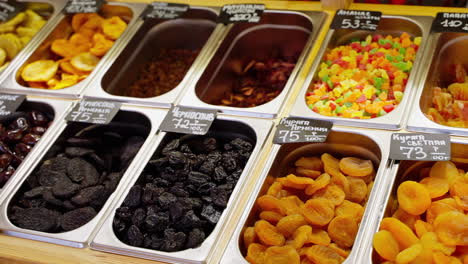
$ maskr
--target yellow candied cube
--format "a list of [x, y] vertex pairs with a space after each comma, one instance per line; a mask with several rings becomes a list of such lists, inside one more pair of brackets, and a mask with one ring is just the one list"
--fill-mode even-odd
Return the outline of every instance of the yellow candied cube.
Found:
[[414, 44], [419, 45], [421, 44], [422, 38], [423, 37], [417, 37], [415, 38], [414, 39]]

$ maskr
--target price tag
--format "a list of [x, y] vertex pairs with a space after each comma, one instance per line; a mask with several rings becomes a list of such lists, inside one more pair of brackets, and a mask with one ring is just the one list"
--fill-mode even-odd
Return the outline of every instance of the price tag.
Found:
[[69, 0], [67, 4], [64, 9], [65, 14], [87, 13], [97, 13], [105, 2], [104, 0]]
[[171, 132], [189, 134], [201, 135], [205, 135], [209, 130], [213, 122], [216, 118], [217, 114], [217, 110], [209, 110], [192, 108], [188, 107], [174, 106], [169, 111], [162, 123], [159, 129], [166, 132]]
[[305, 142], [325, 142], [330, 131], [334, 123], [328, 121], [300, 118], [282, 118], [277, 128], [273, 141], [276, 144], [292, 143]]
[[241, 22], [258, 23], [260, 20], [265, 9], [265, 5], [261, 4], [231, 4], [222, 6], [221, 12], [218, 18], [218, 22], [225, 24], [237, 23]]
[[21, 104], [22, 104], [26, 97], [25, 95], [20, 95], [4, 94], [0, 94], [0, 116], [6, 116], [11, 114], [15, 112]]
[[432, 25], [432, 32], [468, 32], [468, 13], [448, 13], [444, 12], [442, 13], [438, 13]]
[[185, 13], [189, 9], [189, 5], [183, 4], [179, 4], [160, 2], [154, 2], [150, 4], [149, 4], [143, 12], [141, 16], [145, 19], [149, 18], [166, 19], [174, 19], [178, 18]]
[[330, 28], [335, 29], [355, 29], [360, 30], [375, 31], [378, 27], [381, 19], [382, 13], [380, 12], [365, 11], [355, 10], [345, 10], [341, 9], [336, 12]]
[[411, 133], [393, 133], [391, 140], [390, 159], [399, 160], [415, 160], [438, 161], [446, 161], [451, 159], [451, 151], [450, 136], [447, 134], [433, 134]]
[[17, 2], [16, 0], [0, 0], [0, 22], [5, 22], [11, 19], [21, 12], [25, 9], [25, 4], [21, 2]]
[[65, 118], [65, 120], [74, 122], [78, 122], [100, 124], [106, 124], [110, 123], [119, 110], [122, 104], [118, 102], [106, 101], [82, 100], [81, 102], [77, 103], [69, 114]]

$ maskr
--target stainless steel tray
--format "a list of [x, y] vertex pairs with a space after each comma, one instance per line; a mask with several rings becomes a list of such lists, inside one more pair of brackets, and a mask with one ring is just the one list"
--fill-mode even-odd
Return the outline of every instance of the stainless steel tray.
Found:
[[[0, 206], [0, 228], [5, 234], [20, 237], [47, 242], [82, 248], [87, 246], [90, 238], [96, 228], [103, 219], [102, 218], [110, 207], [114, 199], [119, 196], [119, 193], [125, 189], [129, 180], [131, 180], [134, 174], [134, 170], [140, 167], [140, 160], [147, 152], [148, 148], [152, 147], [152, 142], [153, 138], [157, 132], [160, 124], [165, 116], [166, 111], [162, 110], [152, 109], [134, 108], [123, 105], [119, 113], [122, 114], [121, 119], [126, 120], [133, 120], [134, 122], [145, 119], [151, 127], [145, 142], [122, 177], [117, 188], [114, 192], [107, 200], [103, 207], [91, 221], [79, 228], [68, 232], [58, 233], [49, 233], [30, 230], [20, 228], [12, 224], [8, 218], [7, 210], [10, 202], [23, 183], [43, 158], [49, 148], [42, 148], [40, 154], [36, 155], [34, 160], [30, 160], [30, 162], [22, 167], [21, 174], [21, 179], [17, 179], [16, 186], [10, 189], [8, 195]], [[57, 120], [53, 130], [53, 136], [48, 137], [47, 141], [42, 142], [43, 145], [51, 147], [65, 129], [69, 123], [63, 119]]]
[[[28, 96], [26, 100], [22, 104], [17, 111], [26, 110], [38, 110], [47, 114], [53, 117], [53, 123], [39, 141], [25, 158], [15, 172], [3, 187], [0, 191], [0, 205], [3, 200], [11, 191], [17, 184], [22, 179], [23, 175], [22, 171], [24, 170], [28, 168], [30, 163], [34, 161], [36, 157], [42, 153], [47, 147], [48, 139], [54, 135], [54, 127], [57, 122], [62, 119], [63, 113], [67, 111], [71, 106], [71, 102], [67, 101], [63, 101], [47, 99], [43, 99], [31, 97]], [[26, 167], [25, 169], [22, 167]]]
[[234, 232], [220, 261], [223, 264], [239, 264], [243, 263], [248, 264], [244, 257], [246, 253], [240, 249], [244, 227], [251, 226], [256, 219], [256, 214], [258, 210], [256, 203], [257, 198], [265, 193], [269, 186], [267, 179], [269, 177], [284, 177], [287, 169], [298, 157], [305, 155], [328, 153], [339, 156], [344, 156], [349, 155], [372, 160], [374, 165], [378, 169], [374, 180], [374, 184], [368, 201], [365, 210], [353, 247], [349, 256], [344, 263], [365, 263], [357, 261], [360, 249], [364, 241], [366, 231], [374, 221], [373, 208], [378, 205], [376, 202], [381, 194], [381, 190], [386, 188], [386, 174], [388, 170], [388, 158], [390, 139], [390, 133], [383, 131], [374, 131], [359, 129], [353, 129], [335, 126], [329, 135], [325, 143], [295, 143], [280, 145], [273, 145], [270, 155], [254, 189], [248, 198], [248, 202], [244, 208], [238, 208], [236, 212], [241, 215], [240, 219]]
[[[243, 185], [256, 163], [257, 156], [262, 149], [266, 138], [270, 131], [273, 123], [270, 121], [245, 118], [236, 118], [220, 115], [213, 125], [214, 131], [249, 135], [253, 135], [256, 139], [256, 143], [250, 158], [245, 167], [232, 193], [227, 206], [214, 230], [212, 232], [198, 248], [184, 250], [177, 252], [165, 252], [136, 247], [130, 246], [120, 241], [114, 233], [112, 224], [114, 217], [116, 208], [122, 204], [130, 189], [138, 179], [138, 177], [134, 177], [128, 182], [126, 190], [121, 193], [119, 198], [107, 215], [105, 221], [91, 243], [91, 248], [93, 249], [143, 258], [174, 263], [204, 263], [213, 248], [219, 239], [223, 239], [220, 233], [221, 228], [229, 220], [229, 216], [234, 208], [237, 200], [242, 194]], [[147, 154], [142, 163], [146, 165], [163, 140], [167, 134], [163, 132], [156, 138], [152, 141], [152, 147], [147, 150]], [[141, 175], [145, 166], [142, 166], [134, 171], [134, 175]]]
[[[224, 31], [224, 26], [215, 22], [220, 9], [219, 7], [191, 6], [188, 12], [184, 14], [182, 18], [173, 20], [139, 19], [128, 36], [131, 40], [126, 46], [122, 45], [115, 50], [116, 60], [103, 66], [95, 76], [94, 80], [84, 93], [84, 97], [95, 98], [103, 98], [121, 101], [131, 104], [144, 105], [169, 108], [177, 99], [180, 93], [189, 85], [191, 77], [195, 71], [196, 65], [202, 62], [206, 56], [212, 52], [213, 46], [219, 41], [220, 33]], [[169, 92], [154, 97], [140, 98], [123, 95], [138, 77], [140, 67], [154, 55], [156, 50], [163, 48], [173, 48], [200, 49], [199, 54], [181, 82]]]
[[[251, 24], [243, 23], [228, 26], [228, 31], [224, 32], [223, 41], [216, 44], [216, 52], [207, 57], [205, 62], [199, 65], [194, 75], [189, 88], [186, 93], [179, 101], [180, 105], [209, 109], [217, 109], [224, 113], [228, 114], [268, 118], [274, 118], [279, 113], [304, 62], [312, 47], [326, 17], [326, 13], [315, 11], [291, 11], [265, 10], [260, 23]], [[281, 93], [276, 98], [269, 102], [259, 106], [248, 108], [231, 107], [213, 104], [215, 99], [220, 99], [224, 92], [231, 90], [239, 67], [254, 58], [264, 58], [270, 55], [273, 49], [283, 54], [300, 54], [294, 69]]]
[[142, 4], [123, 3], [109, 2], [103, 6], [100, 12], [104, 17], [115, 15], [128, 18], [129, 22], [126, 30], [114, 44], [112, 48], [108, 51], [106, 55], [102, 57], [99, 63], [87, 78], [77, 84], [67, 88], [56, 90], [31, 88], [24, 85], [20, 79], [20, 69], [29, 63], [38, 59], [50, 56], [49, 47], [54, 39], [61, 38], [63, 34], [67, 32], [65, 29], [70, 27], [67, 21], [70, 15], [66, 15], [62, 13], [58, 14], [52, 26], [42, 30], [43, 34], [37, 38], [34, 47], [25, 52], [24, 56], [17, 61], [8, 74], [2, 81], [1, 86], [8, 90], [16, 93], [31, 94], [46, 96], [68, 98], [79, 98], [83, 92], [84, 88], [90, 85], [94, 75], [102, 70], [100, 68], [114, 59], [113, 52], [117, 47], [126, 43], [126, 37], [130, 32], [133, 25], [146, 5]]
[[[396, 197], [396, 192], [399, 184], [406, 180], [414, 178], [415, 174], [411, 174], [406, 172], [420, 168], [427, 167], [436, 162], [432, 161], [404, 161], [394, 162], [393, 160], [391, 166], [385, 178], [385, 184], [386, 188], [381, 189], [378, 205], [374, 207], [373, 218], [372, 224], [367, 226], [365, 234], [363, 237], [363, 243], [356, 263], [377, 263], [377, 254], [373, 248], [373, 238], [375, 233], [379, 231], [381, 220], [391, 213], [391, 203]], [[468, 158], [468, 153], [467, 149], [468, 141], [464, 138], [451, 137], [452, 158], [461, 158], [465, 160]], [[461, 168], [466, 169], [468, 168], [467, 164], [465, 162]]]
[[344, 30], [336, 30], [330, 29], [324, 41], [320, 52], [315, 61], [298, 97], [295, 102], [291, 112], [291, 116], [298, 116], [331, 121], [336, 124], [341, 125], [383, 129], [397, 130], [401, 128], [404, 122], [408, 107], [412, 101], [414, 91], [417, 86], [420, 70], [426, 66], [426, 59], [429, 54], [426, 48], [430, 41], [429, 34], [432, 21], [432, 17], [416, 16], [395, 16], [383, 15], [378, 30], [375, 34], [398, 34], [406, 32], [414, 36], [422, 36], [422, 43], [416, 57], [413, 68], [410, 75], [403, 98], [398, 107], [390, 113], [384, 116], [370, 119], [356, 119], [324, 116], [314, 112], [306, 105], [305, 95], [311, 84], [317, 77], [319, 66], [325, 55], [328, 49], [345, 43], [351, 39], [364, 37], [370, 33], [368, 31]]
[[451, 127], [439, 124], [427, 118], [424, 113], [432, 106], [432, 96], [434, 87], [439, 86], [442, 88], [448, 86], [453, 78], [452, 68], [452, 64], [457, 63], [462, 63], [466, 66], [468, 62], [468, 52], [466, 48], [468, 44], [468, 34], [458, 33], [436, 33], [431, 36], [428, 56], [427, 59], [427, 66], [421, 73], [421, 77], [414, 101], [412, 105], [407, 127], [408, 130], [415, 131], [429, 132], [448, 133], [453, 135], [468, 136], [468, 128], [463, 128]]

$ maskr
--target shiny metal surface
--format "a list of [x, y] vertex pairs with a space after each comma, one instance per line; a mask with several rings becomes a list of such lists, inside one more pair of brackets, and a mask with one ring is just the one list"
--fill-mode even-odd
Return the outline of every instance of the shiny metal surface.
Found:
[[[288, 11], [266, 10], [259, 23], [241, 23], [228, 26], [228, 30], [224, 34], [223, 41], [216, 46], [216, 52], [207, 57], [206, 61], [199, 66], [189, 88], [180, 101], [180, 105], [200, 108], [217, 109], [224, 113], [237, 115], [267, 118], [273, 118], [277, 116], [306, 58], [314, 43], [318, 33], [326, 16], [324, 12], [308, 11]], [[239, 67], [254, 59], [267, 59], [273, 52], [278, 52], [284, 56], [300, 54], [294, 69], [281, 93], [274, 99], [267, 103], [255, 107], [245, 108], [213, 105], [224, 93], [231, 90], [238, 77]]]
[[454, 64], [461, 63], [466, 67], [468, 64], [468, 34], [460, 33], [437, 33], [432, 36], [429, 49], [430, 51], [427, 60], [427, 66], [421, 74], [421, 78], [419, 84], [411, 110], [407, 126], [407, 129], [413, 131], [431, 132], [448, 133], [454, 135], [468, 136], [468, 128], [463, 128], [451, 127], [439, 124], [428, 119], [424, 114], [432, 105], [433, 88], [438, 87], [445, 88], [454, 82]]
[[353, 38], [362, 38], [368, 35], [369, 31], [343, 30], [336, 30], [330, 29], [323, 43], [322, 48], [318, 55], [291, 111], [291, 116], [298, 116], [331, 121], [336, 124], [340, 125], [397, 130], [402, 128], [409, 106], [412, 101], [413, 95], [418, 83], [420, 71], [424, 68], [428, 52], [426, 47], [430, 42], [429, 34], [432, 21], [432, 17], [414, 16], [391, 16], [383, 15], [378, 30], [374, 33], [385, 35], [398, 35], [405, 32], [413, 36], [422, 36], [422, 43], [416, 57], [413, 68], [410, 74], [403, 99], [398, 107], [390, 113], [384, 116], [370, 119], [356, 119], [324, 116], [314, 112], [306, 105], [305, 95], [313, 81], [317, 78], [319, 66], [327, 50], [346, 43]]
[[90, 238], [97, 227], [112, 204], [114, 199], [119, 196], [119, 193], [126, 188], [128, 180], [131, 180], [134, 174], [134, 170], [140, 167], [140, 160], [147, 152], [147, 148], [152, 147], [151, 143], [157, 132], [160, 124], [166, 113], [164, 110], [153, 109], [135, 108], [124, 105], [114, 119], [116, 121], [133, 122], [150, 125], [150, 131], [145, 142], [122, 177], [117, 188], [114, 192], [107, 200], [103, 207], [91, 221], [79, 228], [68, 232], [58, 233], [51, 233], [41, 232], [19, 228], [14, 225], [9, 221], [7, 212], [8, 206], [12, 199], [23, 183], [43, 158], [46, 154], [48, 150], [65, 130], [69, 123], [63, 119], [57, 120], [52, 132], [53, 136], [48, 137], [47, 141], [40, 142], [48, 147], [43, 147], [39, 153], [23, 167], [20, 173], [24, 176], [16, 183], [15, 187], [10, 189], [4, 201], [0, 206], [0, 228], [5, 234], [20, 237], [74, 247], [82, 248], [87, 246]]
[[[132, 29], [131, 41], [125, 46], [120, 46], [115, 52], [116, 60], [111, 64], [106, 64], [95, 77], [93, 83], [85, 90], [84, 97], [95, 98], [103, 98], [121, 101], [132, 104], [162, 107], [168, 108], [175, 102], [180, 94], [190, 83], [191, 76], [195, 73], [196, 66], [203, 61], [205, 56], [211, 54], [214, 44], [218, 42], [220, 33], [224, 31], [224, 26], [216, 23], [219, 7], [191, 6], [188, 12], [178, 19], [170, 20], [150, 19], [144, 20], [140, 18]], [[172, 90], [162, 95], [146, 98], [141, 98], [126, 96], [126, 92], [130, 89], [130, 85], [138, 78], [141, 65], [153, 57], [159, 49], [172, 48], [196, 50], [201, 51], [181, 82]]]
[[[103, 56], [98, 64], [88, 77], [84, 80], [73, 86], [67, 88], [56, 90], [31, 88], [27, 87], [26, 83], [21, 80], [20, 73], [21, 69], [29, 63], [39, 59], [45, 59], [54, 56], [50, 50], [50, 46], [55, 39], [68, 37], [71, 32], [71, 21], [72, 15], [66, 15], [60, 12], [55, 19], [53, 25], [41, 31], [42, 33], [35, 44], [34, 49], [30, 49], [28, 53], [18, 60], [16, 64], [4, 79], [1, 84], [5, 89], [16, 93], [31, 94], [55, 97], [70, 98], [79, 98], [82, 94], [84, 88], [91, 84], [94, 75], [101, 71], [101, 67], [113, 60], [113, 52], [117, 47], [126, 43], [125, 39], [135, 21], [136, 21], [146, 5], [143, 4], [123, 3], [110, 2], [102, 6], [100, 13], [103, 17], [119, 16], [128, 23], [128, 27], [118, 40], [116, 40], [112, 48]], [[64, 6], [58, 11], [61, 12]]]
[[[165, 252], [136, 247], [130, 246], [120, 241], [114, 233], [112, 224], [114, 217], [116, 208], [120, 206], [127, 195], [130, 189], [139, 178], [134, 176], [127, 184], [126, 190], [122, 192], [117, 201], [109, 212], [105, 221], [94, 238], [91, 244], [92, 249], [143, 258], [173, 263], [204, 263], [213, 247], [219, 239], [224, 239], [220, 233], [221, 227], [229, 221], [229, 216], [234, 209], [237, 200], [243, 195], [242, 191], [244, 183], [255, 165], [256, 160], [259, 153], [263, 149], [264, 142], [270, 131], [272, 126], [272, 121], [254, 119], [250, 118], [235, 118], [222, 115], [218, 115], [217, 120], [213, 123], [212, 130], [214, 134], [227, 135], [236, 135], [244, 137], [248, 137], [256, 140], [255, 146], [250, 158], [245, 167], [229, 200], [228, 204], [215, 228], [212, 232], [198, 248], [184, 250], [177, 252]], [[147, 150], [147, 154], [142, 163], [146, 165], [156, 151], [161, 151], [164, 143], [169, 140], [171, 134], [162, 132], [158, 138], [153, 138], [152, 147]], [[134, 175], [141, 175], [145, 166], [142, 166], [134, 171]]]
[[350, 264], [361, 263], [356, 261], [359, 257], [359, 252], [364, 242], [366, 230], [375, 221], [373, 213], [375, 205], [375, 200], [377, 200], [381, 189], [386, 187], [384, 186], [388, 165], [388, 158], [390, 138], [390, 133], [383, 131], [373, 131], [340, 127], [335, 126], [329, 135], [325, 143], [293, 143], [281, 145], [274, 145], [271, 151], [270, 155], [254, 190], [250, 195], [245, 197], [248, 201], [246, 207], [237, 210], [242, 215], [220, 262], [222, 264], [248, 264], [244, 257], [246, 253], [242, 248], [243, 239], [242, 235], [245, 228], [253, 225], [256, 219], [258, 210], [256, 203], [257, 198], [266, 193], [269, 186], [268, 179], [286, 176], [288, 169], [294, 165], [294, 161], [300, 157], [305, 155], [310, 156], [328, 153], [338, 157], [343, 157], [348, 155], [371, 160], [377, 170], [373, 188], [370, 196], [352, 249], [350, 255], [344, 263]]

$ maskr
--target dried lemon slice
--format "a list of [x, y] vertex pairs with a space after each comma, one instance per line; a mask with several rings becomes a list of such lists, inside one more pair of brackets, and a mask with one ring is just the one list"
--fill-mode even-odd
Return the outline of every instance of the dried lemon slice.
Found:
[[18, 45], [17, 44], [12, 38], [8, 37], [8, 34], [4, 34], [0, 35], [0, 48], [4, 49], [5, 50], [7, 54], [7, 58], [10, 60], [16, 56], [16, 55], [19, 51]]
[[127, 26], [126, 22], [121, 19], [120, 17], [115, 16], [108, 19], [105, 19], [102, 24], [102, 27], [104, 35], [109, 38], [115, 40], [119, 38], [120, 36], [125, 30]]
[[77, 54], [79, 55], [73, 57], [70, 62], [75, 68], [81, 71], [84, 71], [89, 72], [93, 70], [99, 62], [100, 59], [96, 56], [88, 52], [84, 52], [84, 53]]
[[21, 76], [25, 81], [30, 82], [46, 82], [53, 78], [57, 72], [59, 64], [52, 60], [39, 60], [25, 66], [21, 74]]
[[1, 72], [7, 67], [9, 67], [7, 66], [11, 63], [9, 62], [7, 62], [0, 67], [0, 72]]
[[74, 85], [79, 82], [78, 81], [79, 77], [77, 75], [63, 74], [61, 76], [61, 80], [53, 87], [49, 88], [54, 90], [66, 88]]

